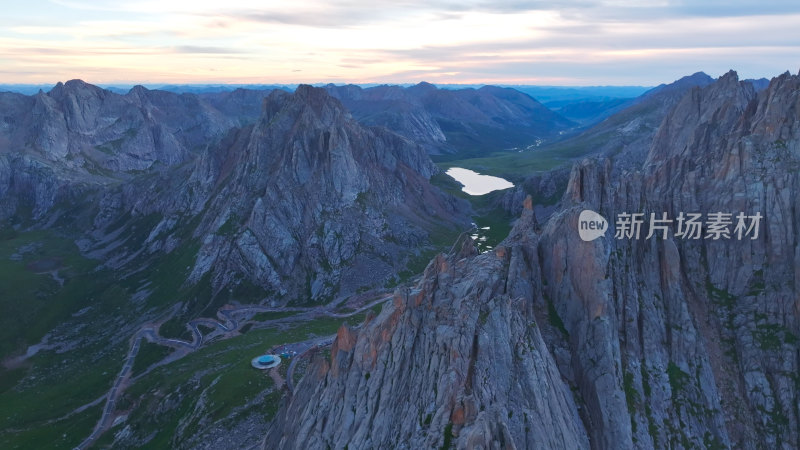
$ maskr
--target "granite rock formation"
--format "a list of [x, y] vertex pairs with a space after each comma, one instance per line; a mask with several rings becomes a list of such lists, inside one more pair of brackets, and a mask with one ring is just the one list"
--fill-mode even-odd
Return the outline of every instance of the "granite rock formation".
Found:
[[[667, 84], [660, 85], [625, 103], [624, 108], [597, 124], [572, 137], [545, 147], [543, 150], [559, 156], [564, 155], [577, 159], [592, 156], [602, 156], [613, 160], [612, 169], [617, 177], [622, 171], [641, 167], [651, 147], [661, 123], [685, 94], [695, 87], [705, 87], [714, 80], [704, 73], [699, 72]], [[534, 203], [534, 208], [539, 219], [545, 219], [560, 206], [559, 199], [566, 188], [569, 177], [570, 167], [566, 165], [556, 169], [532, 174], [526, 177], [513, 188], [505, 192], [500, 202], [501, 206], [512, 215], [518, 215], [522, 207], [522, 202], [527, 195], [531, 195]], [[539, 154], [535, 151], [521, 157], [537, 158]]]
[[122, 271], [146, 270], [153, 257], [191, 246], [199, 247], [187, 281], [195, 284], [206, 278], [214, 291], [252, 284], [277, 304], [298, 300], [319, 302], [394, 280], [412, 258], [432, 247], [432, 236], [452, 234], [469, 227], [469, 206], [441, 193], [427, 181], [438, 170], [421, 146], [384, 128], [366, 128], [351, 118], [340, 102], [321, 89], [301, 85], [294, 93], [239, 90], [202, 96], [147, 90], [139, 85], [123, 96], [74, 80], [31, 97], [8, 93], [0, 95], [6, 114], [0, 133], [0, 220], [27, 221], [46, 227], [58, 220], [82, 230], [78, 241], [84, 254], [103, 261], [106, 267]]
[[[760, 93], [731, 72], [705, 88], [695, 87], [685, 94], [662, 122], [643, 166], [617, 176], [609, 159], [589, 160], [574, 166], [561, 208], [539, 229], [528, 201], [509, 238], [492, 252], [476, 255], [468, 241], [452, 254], [437, 256], [414, 289], [398, 290], [392, 303], [358, 330], [342, 327], [328, 359], [320, 356], [282, 408], [266, 439], [285, 448], [356, 448], [452, 446], [459, 448], [793, 448], [800, 446], [798, 395], [800, 246], [796, 202], [800, 161], [800, 77], [786, 74], [776, 78]], [[716, 211], [762, 215], [758, 240], [665, 238], [637, 239], [614, 239], [616, 213], [628, 212], [666, 212], [674, 219], [680, 212], [709, 214]], [[587, 243], [578, 238], [577, 219], [582, 209], [593, 209], [611, 220], [607, 236]]]

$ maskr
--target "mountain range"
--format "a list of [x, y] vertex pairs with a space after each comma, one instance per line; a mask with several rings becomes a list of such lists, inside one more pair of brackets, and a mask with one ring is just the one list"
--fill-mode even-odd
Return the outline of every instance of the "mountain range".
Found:
[[515, 147], [534, 145], [554, 138], [576, 124], [553, 112], [531, 97], [514, 89], [485, 86], [478, 89], [439, 89], [428, 83], [421, 83], [410, 87], [378, 86], [364, 89], [354, 85], [337, 86], [329, 85], [325, 87], [333, 96], [339, 99], [358, 120], [366, 124], [383, 126], [424, 145], [430, 154], [457, 154], [460, 158], [489, 151], [505, 150]]
[[[0, 447], [29, 449], [46, 441], [54, 448], [423, 448], [798, 448], [798, 388], [800, 217], [794, 203], [800, 164], [800, 77], [786, 73], [769, 81], [743, 80], [732, 71], [716, 80], [700, 72], [639, 95], [560, 104], [555, 112], [526, 93], [510, 88], [441, 89], [425, 82], [412, 86], [338, 86], [173, 92], [137, 86], [121, 93], [73, 80], [34, 94], [0, 93], [0, 306]], [[681, 213], [760, 213], [759, 239], [616, 239], [619, 213], [652, 213], [677, 217]], [[441, 169], [461, 166], [513, 180], [515, 187], [479, 197], [467, 196]], [[579, 215], [589, 209], [608, 219], [606, 236], [587, 243], [578, 236]], [[293, 357], [267, 375], [250, 367], [250, 359], [264, 352]], [[490, 231], [503, 236], [488, 247], [479, 235]]]
[[[495, 250], [478, 255], [469, 240], [431, 261], [420, 281], [410, 290], [396, 292], [392, 302], [359, 329], [342, 326], [328, 357], [318, 356], [270, 428], [264, 445], [291, 448], [373, 448], [404, 442], [410, 448], [432, 447], [483, 448], [792, 448], [798, 447], [798, 263], [797, 212], [792, 199], [798, 185], [800, 77], [786, 74], [776, 78], [760, 93], [732, 72], [703, 87], [695, 86], [682, 96], [661, 122], [644, 162], [635, 170], [616, 176], [609, 158], [589, 159], [573, 167], [560, 209], [543, 224], [537, 224], [529, 198], [509, 237]], [[624, 211], [665, 212], [676, 218], [681, 210], [707, 214], [717, 211], [763, 213], [759, 240], [615, 239], [611, 233], [593, 242], [582, 241], [577, 234], [579, 212], [587, 208], [612, 218]]]

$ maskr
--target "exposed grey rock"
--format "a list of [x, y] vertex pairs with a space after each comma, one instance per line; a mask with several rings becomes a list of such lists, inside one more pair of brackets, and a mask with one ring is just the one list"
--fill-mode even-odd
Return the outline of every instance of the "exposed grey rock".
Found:
[[[427, 181], [438, 170], [421, 146], [384, 128], [367, 128], [354, 121], [340, 103], [321, 89], [301, 85], [295, 93], [237, 90], [229, 93], [197, 95], [148, 90], [138, 85], [122, 96], [73, 79], [33, 98], [14, 94], [0, 94], [0, 101], [17, 112], [4, 118], [0, 136], [0, 220], [29, 213], [31, 220], [42, 222], [66, 213], [72, 227], [88, 230], [79, 243], [86, 255], [102, 259], [105, 267], [121, 271], [145, 269], [152, 259], [182, 246], [200, 245], [187, 283], [197, 283], [207, 276], [214, 292], [247, 282], [260, 288], [274, 305], [292, 300], [323, 301], [386, 283], [403, 270], [411, 257], [431, 246], [430, 233], [468, 228], [469, 206], [441, 193]], [[371, 277], [360, 276], [356, 271], [371, 273]]]
[[[318, 358], [271, 426], [266, 441], [284, 448], [325, 447], [370, 448], [408, 443], [409, 448], [444, 445], [449, 422], [458, 448], [797, 448], [800, 444], [798, 400], [799, 310], [800, 243], [797, 232], [800, 215], [793, 201], [800, 184], [800, 78], [785, 73], [760, 92], [731, 72], [713, 84], [687, 92], [661, 124], [642, 170], [618, 174], [608, 159], [586, 161], [574, 167], [561, 207], [537, 234], [530, 200], [508, 239], [493, 253], [438, 256], [412, 292], [397, 291], [394, 302], [357, 331], [342, 327], [328, 359]], [[680, 212], [763, 214], [758, 240], [613, 239], [617, 212], [664, 212], [673, 218]], [[613, 225], [606, 237], [584, 243], [577, 234], [577, 217], [584, 208], [602, 213]]]
[[415, 290], [396, 292], [394, 301], [357, 331], [344, 326], [339, 330], [330, 361], [319, 357], [266, 438], [268, 448], [376, 448], [390, 446], [397, 448], [437, 448], [451, 442], [462, 448], [589, 448], [589, 443], [568, 386], [562, 380], [524, 299], [509, 297], [504, 284], [509, 265], [524, 257], [522, 248], [515, 247], [467, 257], [457, 254], [437, 257], [427, 268], [422, 282]]
[[[339, 102], [321, 89], [301, 85], [294, 94], [275, 90], [263, 101], [262, 115], [251, 125], [231, 130], [218, 144], [194, 158], [193, 163], [143, 176], [104, 194], [94, 221], [97, 243], [92, 248], [107, 259], [107, 265], [118, 268], [132, 260], [130, 246], [120, 246], [105, 237], [114, 232], [115, 219], [127, 213], [136, 218], [159, 217], [145, 236], [146, 251], [152, 255], [187, 242], [187, 236], [201, 244], [187, 282], [196, 283], [209, 276], [214, 291], [246, 281], [263, 289], [271, 304], [283, 304], [291, 300], [319, 302], [354, 293], [358, 289], [383, 285], [405, 267], [410, 256], [430, 245], [429, 233], [440, 228], [455, 230], [468, 227], [468, 207], [432, 187], [427, 179], [438, 171], [421, 146], [382, 128], [367, 129], [352, 119]], [[365, 271], [373, 276], [358, 276]]]
[[565, 166], [528, 176], [521, 182], [517, 184], [511, 189], [506, 190], [500, 200], [500, 206], [506, 211], [515, 216], [521, 214], [525, 199], [530, 196], [534, 211], [537, 218], [540, 222], [546, 221], [560, 206], [560, 201], [566, 189], [570, 174], [570, 167]]
[[[352, 291], [365, 285], [339, 286], [342, 278], [356, 280], [349, 273], [356, 254], [378, 256], [397, 270], [405, 265], [406, 248], [416, 248], [425, 241], [430, 224], [425, 217], [434, 216], [438, 226], [465, 226], [465, 214], [456, 209], [456, 204], [439, 193], [427, 180], [437, 170], [422, 148], [386, 130], [364, 128], [349, 117], [339, 102], [320, 89], [301, 85], [294, 94], [276, 90], [265, 100], [264, 113], [257, 123], [238, 132], [231, 145], [220, 147], [224, 156], [214, 158], [223, 165], [211, 168], [213, 181], [194, 186], [195, 178], [183, 189], [202, 193], [206, 207], [201, 228], [206, 235], [217, 234], [201, 247], [199, 259], [207, 262], [196, 265], [192, 277], [196, 280], [212, 267], [217, 284], [224, 285], [239, 271], [270, 291], [291, 298], [301, 292], [308, 292], [315, 301]], [[230, 227], [232, 239], [217, 231], [225, 224]], [[221, 186], [211, 192], [207, 186]], [[374, 278], [371, 284], [386, 281]]]
[[[572, 157], [601, 156], [610, 158], [614, 163], [612, 167], [615, 176], [619, 176], [623, 171], [640, 169], [647, 156], [662, 122], [683, 96], [693, 88], [706, 86], [714, 81], [708, 75], [698, 72], [669, 84], [661, 85], [624, 104], [623, 108], [601, 122], [576, 135], [541, 148], [559, 157], [562, 153]], [[529, 175], [512, 189], [505, 193], [502, 202], [502, 207], [511, 214], [519, 214], [522, 206], [522, 201], [527, 195], [531, 195], [536, 215], [543, 221], [561, 206], [558, 201], [566, 188], [566, 183], [569, 176], [569, 166], [565, 165], [554, 169]], [[536, 149], [530, 152], [530, 158], [537, 159]]]

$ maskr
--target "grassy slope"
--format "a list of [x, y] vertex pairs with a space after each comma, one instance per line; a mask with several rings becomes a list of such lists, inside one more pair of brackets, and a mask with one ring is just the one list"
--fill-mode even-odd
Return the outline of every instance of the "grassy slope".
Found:
[[[107, 340], [120, 329], [108, 322], [115, 316], [118, 322], [141, 320], [130, 307], [130, 294], [134, 288], [146, 283], [155, 290], [148, 301], [154, 306], [199, 295], [197, 287], [186, 289], [174, 280], [184, 278], [181, 270], [178, 277], [169, 274], [179, 268], [185, 270], [186, 255], [178, 251], [155, 263], [150, 273], [124, 280], [117, 280], [109, 274], [94, 271], [95, 262], [82, 259], [70, 240], [47, 232], [9, 234], [0, 244], [0, 285], [4, 290], [0, 300], [2, 307], [20, 312], [0, 315], [5, 340], [4, 355], [18, 354], [58, 324], [77, 323], [72, 315], [91, 305], [80, 317], [86, 342], [79, 342], [65, 354], [46, 349], [28, 360], [24, 366], [14, 370], [0, 369], [0, 448], [31, 448], [44, 442], [51, 448], [72, 448], [89, 434], [100, 414], [101, 406], [92, 407], [78, 414], [64, 417], [74, 409], [98, 398], [107, 391], [120, 369], [127, 350], [127, 339], [110, 348]], [[254, 330], [241, 337], [216, 343], [186, 358], [159, 369], [135, 384], [130, 392], [151, 392], [156, 388], [180, 388], [195, 374], [206, 372], [199, 386], [215, 385], [208, 392], [206, 416], [215, 420], [225, 417], [255, 394], [268, 388], [272, 381], [248, 367], [252, 355], [275, 344], [305, 339], [311, 335], [332, 335], [344, 320], [338, 319], [321, 319], [299, 325], [285, 332], [273, 330]], [[63, 267], [58, 273], [67, 280], [62, 288], [48, 275], [37, 275], [25, 267], [47, 258], [60, 260]], [[134, 364], [134, 369], [137, 374], [167, 354], [169, 350], [150, 344], [144, 344]], [[177, 422], [165, 419], [165, 423], [151, 424], [162, 431], [153, 442], [153, 449], [170, 440]], [[131, 422], [147, 427], [152, 415], [148, 407], [148, 395], [143, 396], [142, 407], [133, 410]], [[26, 255], [22, 261], [12, 261], [8, 258], [21, 247], [32, 243], [42, 244], [37, 251]], [[352, 324], [363, 319], [363, 314], [347, 320]]]
[[433, 176], [430, 182], [444, 191], [454, 196], [465, 199], [470, 202], [475, 212], [473, 219], [479, 228], [490, 227], [488, 231], [479, 230], [479, 233], [487, 238], [486, 241], [479, 244], [479, 250], [483, 250], [487, 246], [494, 247], [506, 238], [511, 229], [511, 222], [515, 217], [510, 216], [500, 207], [494, 206], [494, 202], [498, 196], [502, 195], [502, 191], [497, 191], [481, 196], [474, 196], [466, 194], [461, 190], [462, 186], [450, 176], [443, 173]]
[[[2, 358], [20, 354], [29, 345], [39, 342], [44, 335], [59, 324], [69, 323], [72, 315], [91, 306], [82, 316], [87, 338], [68, 352], [59, 354], [52, 350], [41, 351], [14, 370], [0, 368], [0, 448], [28, 447], [33, 443], [51, 442], [54, 448], [73, 446], [89, 433], [100, 411], [93, 408], [62, 421], [50, 422], [97, 398], [107, 390], [120, 367], [119, 354], [126, 352], [122, 346], [109, 347], [107, 343], [91, 340], [93, 334], [102, 334], [109, 323], [101, 318], [108, 317], [128, 299], [123, 290], [117, 286], [97, 282], [108, 275], [92, 271], [96, 264], [81, 257], [72, 242], [51, 232], [18, 233], [0, 242], [0, 306], [3, 312], [0, 318]], [[36, 266], [43, 261], [59, 266], [58, 275], [66, 280], [61, 287], [50, 274], [35, 274]], [[37, 251], [25, 254], [21, 262], [9, 259], [19, 248], [33, 243], [37, 245]]]
[[542, 150], [530, 150], [519, 153], [515, 152], [499, 152], [491, 153], [486, 156], [473, 158], [446, 161], [438, 159], [437, 163], [441, 168], [461, 167], [485, 174], [501, 177], [516, 183], [532, 173], [546, 171], [567, 163], [570, 161], [556, 154], [547, 153]]
[[512, 181], [519, 181], [534, 172], [546, 171], [599, 151], [600, 147], [616, 138], [620, 138], [618, 130], [638, 117], [649, 118], [659, 105], [649, 102], [643, 102], [610, 117], [596, 126], [576, 136], [538, 148], [522, 151], [488, 151], [477, 157], [455, 159], [447, 155], [433, 157], [440, 167], [462, 167], [482, 173], [506, 178]]
[[[252, 369], [249, 360], [277, 345], [305, 340], [312, 337], [334, 334], [344, 321], [353, 324], [362, 322], [366, 314], [362, 313], [348, 319], [322, 318], [295, 325], [287, 330], [267, 329], [252, 330], [240, 336], [213, 343], [175, 362], [158, 368], [135, 382], [126, 392], [119, 403], [132, 409], [127, 422], [138, 437], [153, 436], [143, 448], [166, 448], [178, 446], [212, 424], [233, 425], [237, 420], [251, 414], [257, 414], [268, 420], [276, 413], [281, 393], [273, 392], [274, 382], [265, 373]], [[99, 444], [113, 444], [113, 433], [107, 433]], [[254, 404], [247, 404], [261, 394], [266, 398]], [[288, 362], [281, 367], [285, 372]]]
[[[82, 295], [76, 283], [72, 283], [72, 278], [78, 278], [88, 272], [95, 264], [80, 257], [74, 244], [70, 241], [46, 232], [14, 233], [13, 237], [0, 241], [0, 309], [3, 313], [0, 317], [0, 358], [7, 357], [14, 349], [39, 342], [44, 334], [71, 314], [90, 304], [87, 300], [88, 295]], [[49, 273], [36, 273], [38, 265], [57, 267], [61, 278], [71, 278], [62, 289]], [[27, 245], [33, 247], [32, 252], [22, 255], [22, 261], [15, 261], [11, 259], [18, 249]]]
[[[186, 316], [210, 315], [232, 295], [240, 295], [235, 290], [213, 298], [206, 282], [190, 287], [183, 285], [196, 256], [197, 246], [189, 240], [172, 253], [155, 258], [142, 257], [131, 266], [149, 268], [119, 280], [119, 273], [98, 269], [97, 262], [83, 258], [72, 240], [56, 231], [15, 232], [3, 223], [0, 239], [0, 341], [0, 360], [23, 354], [28, 346], [40, 342], [46, 333], [55, 332], [53, 341], [66, 343], [65, 351], [43, 350], [12, 371], [0, 366], [0, 448], [28, 448], [32, 442], [52, 442], [52, 448], [71, 448], [88, 435], [101, 410], [92, 407], [80, 414], [64, 417], [73, 410], [98, 398], [106, 393], [121, 368], [128, 344], [126, 333], [133, 334], [137, 324], [149, 317], [163, 316], [175, 302], [187, 304]], [[131, 219], [123, 236], [130, 247], [140, 246], [159, 217]], [[141, 288], [152, 291], [146, 301], [131, 302], [131, 295]], [[48, 273], [35, 273], [42, 268], [58, 267], [58, 276], [64, 279], [63, 287]], [[20, 262], [10, 258], [26, 246], [35, 250], [24, 254]], [[254, 293], [252, 297], [236, 297], [246, 302], [263, 298]], [[159, 352], [154, 348], [151, 357], [156, 358]]]
[[[43, 350], [12, 371], [0, 366], [0, 448], [26, 448], [37, 442], [49, 442], [52, 448], [71, 448], [87, 436], [100, 413], [100, 407], [92, 407], [79, 414], [68, 415], [75, 409], [99, 398], [106, 393], [119, 371], [128, 348], [128, 339], [143, 321], [162, 317], [177, 303], [184, 305], [179, 314], [162, 326], [161, 331], [170, 336], [188, 337], [184, 322], [199, 316], [213, 317], [218, 307], [233, 300], [247, 303], [262, 300], [266, 293], [246, 283], [237, 288], [213, 295], [207, 279], [194, 286], [186, 286], [185, 281], [199, 249], [188, 234], [180, 236], [184, 242], [172, 253], [156, 257], [144, 255], [126, 266], [130, 268], [143, 267], [148, 269], [121, 274], [98, 269], [98, 262], [82, 257], [70, 237], [79, 234], [76, 230], [17, 232], [6, 222], [0, 225], [0, 318], [0, 360], [22, 355], [27, 347], [40, 342], [46, 333], [54, 333], [54, 341], [67, 343], [61, 354], [54, 350]], [[128, 248], [141, 248], [150, 231], [162, 218], [157, 215], [142, 217], [124, 217], [109, 229], [126, 227], [121, 236]], [[165, 354], [165, 350], [145, 345], [135, 364], [137, 374]], [[234, 404], [243, 398], [236, 389], [223, 389], [228, 378], [224, 376], [215, 383], [218, 402]], [[343, 320], [310, 324], [296, 333], [320, 332], [333, 333]], [[432, 235], [432, 244], [439, 250], [452, 243], [454, 230], [443, 230], [440, 236]], [[49, 269], [51, 265], [64, 280], [63, 286], [49, 273], [36, 273], [37, 265]], [[18, 262], [10, 257], [24, 247], [34, 248]], [[144, 301], [132, 301], [132, 295], [141, 289], [150, 292]], [[409, 274], [420, 272], [432, 254], [420, 259], [420, 268], [410, 268]], [[180, 227], [185, 230], [195, 229], [191, 222]]]

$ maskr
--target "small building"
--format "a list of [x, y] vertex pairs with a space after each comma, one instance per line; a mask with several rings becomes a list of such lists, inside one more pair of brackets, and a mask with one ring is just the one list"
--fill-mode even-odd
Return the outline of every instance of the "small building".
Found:
[[279, 356], [267, 354], [252, 359], [251, 364], [254, 368], [261, 370], [270, 369], [276, 367], [280, 364], [281, 360]]

